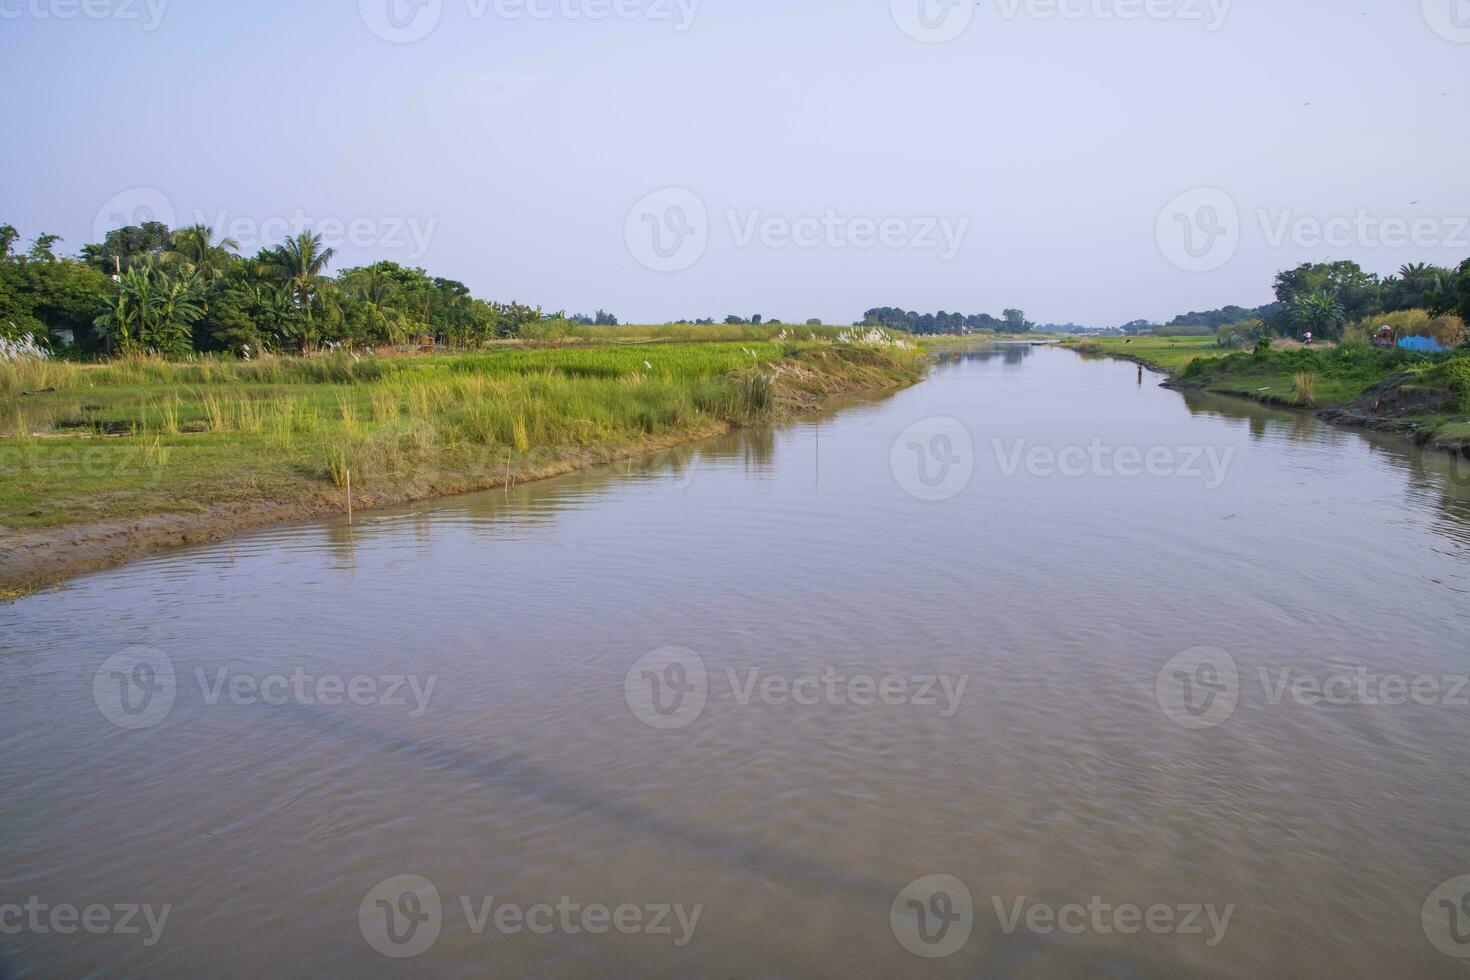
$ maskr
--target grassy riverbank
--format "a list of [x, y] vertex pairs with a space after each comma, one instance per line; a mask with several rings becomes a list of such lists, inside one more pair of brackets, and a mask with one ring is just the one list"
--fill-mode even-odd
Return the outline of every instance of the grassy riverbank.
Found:
[[782, 339], [773, 327], [760, 340], [553, 347], [516, 346], [476, 353], [395, 357], [336, 354], [307, 358], [158, 360], [134, 359], [95, 365], [32, 361], [0, 366], [0, 528], [0, 586], [12, 589], [134, 555], [173, 541], [220, 537], [244, 527], [343, 510], [350, 473], [354, 506], [362, 508], [490, 487], [553, 474], [811, 410], [824, 395], [900, 386], [919, 379], [924, 354], [914, 346]]
[[1072, 349], [1133, 360], [1170, 375], [1169, 387], [1200, 390], [1245, 397], [1271, 404], [1314, 410], [1327, 421], [1405, 434], [1419, 444], [1470, 455], [1470, 351], [1433, 355], [1360, 346], [1323, 346], [1310, 348], [1280, 343], [1270, 349], [1244, 351], [1218, 347], [1211, 337], [1150, 337], [1130, 338], [1113, 337], [1071, 342]]
[[1082, 353], [1106, 355], [1140, 363], [1161, 373], [1172, 374], [1181, 370], [1195, 358], [1221, 356], [1230, 352], [1216, 347], [1214, 337], [1188, 336], [1167, 337], [1141, 336], [1137, 337], [1102, 337], [1082, 339], [1071, 337], [1059, 341], [1062, 345]]

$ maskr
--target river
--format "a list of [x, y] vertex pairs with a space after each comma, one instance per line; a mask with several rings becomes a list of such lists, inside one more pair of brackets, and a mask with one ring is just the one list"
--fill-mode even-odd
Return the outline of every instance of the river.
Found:
[[807, 419], [544, 482], [337, 521], [272, 529], [90, 575], [0, 608], [0, 972], [10, 975], [738, 976], [1299, 977], [1461, 976], [1470, 933], [1470, 780], [1470, 469], [1397, 440], [1334, 429], [1301, 414], [1169, 391], [1130, 364], [1014, 345], [945, 359], [921, 385]]

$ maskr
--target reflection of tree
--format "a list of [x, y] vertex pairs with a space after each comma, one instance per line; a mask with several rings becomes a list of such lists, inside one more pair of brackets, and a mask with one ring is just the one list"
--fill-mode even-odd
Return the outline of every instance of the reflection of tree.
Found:
[[935, 362], [940, 365], [953, 365], [965, 362], [982, 362], [998, 360], [1007, 365], [1016, 365], [1034, 353], [1034, 346], [1029, 343], [995, 343], [972, 349], [943, 351], [935, 354]]
[[1308, 413], [1275, 407], [1245, 398], [1189, 390], [1182, 393], [1188, 410], [1194, 415], [1247, 423], [1252, 437], [1258, 440], [1275, 431], [1296, 443], [1345, 441], [1351, 435], [1321, 423]]
[[1000, 346], [999, 350], [1004, 362], [1008, 366], [1018, 365], [1033, 353], [1033, 348], [1027, 344], [1008, 344]]
[[1248, 424], [1252, 437], [1261, 440], [1274, 433], [1291, 441], [1346, 448], [1350, 442], [1365, 445], [1373, 459], [1403, 474], [1407, 482], [1402, 503], [1405, 508], [1433, 507], [1445, 519], [1435, 523], [1438, 530], [1470, 545], [1470, 457], [1417, 446], [1399, 435], [1334, 427], [1305, 412], [1277, 408], [1242, 398], [1186, 390], [1183, 398], [1191, 414]]
[[1435, 524], [1437, 529], [1463, 543], [1470, 544], [1470, 457], [1414, 445], [1397, 436], [1390, 436], [1378, 433], [1363, 433], [1373, 455], [1404, 471], [1407, 477], [1406, 505], [1432, 504], [1445, 518]]

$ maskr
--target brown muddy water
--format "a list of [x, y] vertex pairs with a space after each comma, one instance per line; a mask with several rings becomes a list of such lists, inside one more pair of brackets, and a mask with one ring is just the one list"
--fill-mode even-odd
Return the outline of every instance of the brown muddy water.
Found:
[[1463, 975], [1469, 938], [1470, 812], [1470, 472], [1448, 458], [1242, 402], [1180, 396], [1124, 363], [1014, 346], [948, 360], [918, 387], [775, 431], [752, 431], [633, 464], [341, 522], [275, 529], [102, 572], [0, 608], [0, 968], [18, 976], [660, 976], [1355, 977]]

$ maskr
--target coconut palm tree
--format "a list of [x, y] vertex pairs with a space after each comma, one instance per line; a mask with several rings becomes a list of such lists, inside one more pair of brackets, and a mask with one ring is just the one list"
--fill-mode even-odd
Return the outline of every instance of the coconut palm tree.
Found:
[[321, 236], [303, 232], [297, 236], [288, 239], [270, 253], [269, 262], [278, 282], [289, 294], [301, 322], [299, 326], [303, 350], [309, 349], [314, 339], [313, 307], [327, 280], [324, 271], [335, 253], [335, 249], [323, 247]]
[[214, 242], [214, 229], [205, 225], [199, 224], [176, 230], [171, 237], [172, 248], [162, 253], [160, 257], [165, 262], [184, 265], [193, 268], [206, 280], [222, 276], [231, 258], [231, 251], [238, 249], [240, 244], [234, 239], [227, 237]]
[[1426, 283], [1433, 280], [1435, 271], [1428, 263], [1420, 262], [1402, 265], [1399, 271], [1399, 277], [1405, 284], [1415, 288], [1421, 288]]
[[385, 274], [381, 264], [376, 263], [369, 266], [348, 270], [339, 277], [339, 285], [346, 294], [380, 307], [387, 305], [393, 293], [394, 284]]

